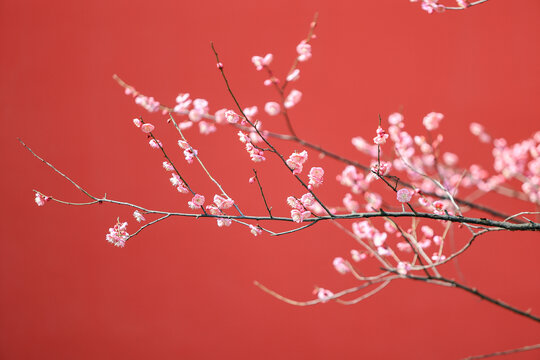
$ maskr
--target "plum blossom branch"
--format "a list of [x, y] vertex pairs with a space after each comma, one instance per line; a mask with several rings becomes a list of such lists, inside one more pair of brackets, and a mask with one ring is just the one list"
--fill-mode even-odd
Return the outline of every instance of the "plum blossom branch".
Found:
[[307, 301], [299, 301], [291, 299], [279, 294], [275, 291], [270, 289], [264, 285], [257, 281], [253, 281], [255, 285], [265, 292], [282, 301], [289, 304], [299, 306], [310, 306], [329, 301], [330, 300], [337, 299], [348, 294], [354, 293], [359, 291], [373, 284], [381, 282], [388, 282], [395, 279], [399, 279], [399, 276], [390, 276], [388, 277], [374, 280], [358, 286], [344, 290], [326, 297], [322, 297], [315, 299]]
[[[285, 166], [292, 172], [294, 171], [289, 166], [281, 153], [277, 151], [274, 147], [248, 118], [245, 114], [243, 110], [231, 89], [227, 78], [224, 71], [223, 66], [217, 66], [223, 78], [229, 93], [230, 94], [238, 109], [244, 118], [251, 126], [254, 130], [269, 147], [273, 153], [277, 155]], [[306, 190], [312, 194], [315, 199], [327, 213], [331, 216], [333, 216], [331, 212], [305, 183], [299, 176], [293, 173], [293, 175], [301, 184]], [[221, 64], [218, 54], [214, 46], [211, 42], [211, 47], [215, 55], [217, 64]]]
[[[442, 215], [430, 213], [422, 213], [394, 212], [378, 211], [380, 212], [359, 213], [340, 215], [331, 215], [305, 219], [305, 222], [316, 222], [327, 220], [344, 220], [383, 217], [415, 217], [449, 221], [457, 223], [463, 223], [480, 225], [513, 231], [540, 231], [540, 223], [533, 222], [518, 224], [482, 218], [475, 218], [451, 215]], [[134, 208], [149, 214], [158, 214], [174, 216], [204, 218], [202, 217], [215, 218], [264, 221], [276, 221], [295, 222], [294, 219], [288, 217], [250, 216], [242, 215], [236, 216], [208, 214], [208, 213], [201, 214], [159, 211], [147, 209], [137, 205], [126, 202], [109, 199], [105, 197], [100, 198], [91, 194], [66, 175], [60, 171], [53, 165], [38, 155], [19, 139], [22, 145], [35, 157], [44, 163], [62, 177], [69, 181], [74, 186], [94, 201], [87, 204], [90, 205], [104, 203], [110, 203]]]
[[[332, 152], [320, 146], [316, 145], [298, 137], [289, 135], [281, 134], [269, 131], [264, 131], [264, 135], [286, 141], [292, 141], [306, 147], [314, 150], [337, 161], [353, 166], [366, 172], [371, 172], [370, 167]], [[507, 218], [509, 215], [495, 210], [472, 201], [454, 197], [456, 203], [487, 213], [495, 217], [503, 219]], [[147, 96], [141, 94], [115, 74], [113, 78], [117, 83], [125, 89], [126, 93], [136, 96], [141, 96], [147, 99]], [[175, 112], [179, 114], [186, 115], [190, 112], [187, 110], [176, 110], [170, 107], [160, 104], [159, 108], [164, 113]], [[423, 191], [424, 195], [438, 198], [442, 200], [449, 198], [447, 196], [428, 191]], [[216, 116], [204, 113], [200, 117], [216, 122]], [[405, 187], [413, 188], [413, 185], [400, 179], [398, 183]], [[245, 128], [238, 124], [230, 124], [239, 128]], [[522, 221], [515, 220], [517, 223]], [[495, 191], [499, 190], [498, 186]]]
[[[191, 146], [187, 141], [182, 131], [178, 125], [173, 117], [171, 112], [169, 112], [169, 117], [170, 119], [181, 136], [183, 141], [188, 145], [191, 152], [207, 175], [214, 184], [219, 188], [223, 195], [224, 195], [229, 199], [231, 199], [229, 195], [225, 191], [222, 187], [217, 180], [214, 179], [203, 163], [198, 154]], [[233, 206], [236, 208], [240, 215], [244, 215], [240, 209], [237, 204], [233, 202]]]

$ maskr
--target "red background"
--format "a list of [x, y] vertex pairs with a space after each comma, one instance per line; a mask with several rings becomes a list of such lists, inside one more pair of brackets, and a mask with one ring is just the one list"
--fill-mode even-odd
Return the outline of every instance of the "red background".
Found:
[[[219, 230], [211, 220], [173, 219], [142, 232], [121, 250], [106, 243], [104, 237], [117, 216], [130, 221], [129, 231], [136, 229], [129, 210], [117, 206], [71, 207], [50, 203], [41, 209], [34, 205], [32, 189], [76, 202], [85, 198], [17, 144], [17, 136], [93, 193], [154, 208], [186, 210], [186, 198], [173, 191], [160, 166], [161, 159], [130, 121], [139, 114], [158, 125], [156, 132], [166, 144], [176, 139], [159, 114], [147, 115], [110, 78], [115, 72], [143, 92], [171, 105], [179, 91], [208, 99], [212, 110], [233, 106], [216, 69], [208, 42], [214, 41], [242, 105], [260, 105], [276, 97], [250, 63], [251, 56], [274, 52], [276, 70], [282, 75], [290, 66], [298, 41], [303, 38], [315, 11], [321, 14], [311, 61], [302, 65], [302, 77], [294, 87], [304, 92], [303, 101], [290, 112], [299, 135], [344, 155], [366, 161], [349, 143], [353, 135], [373, 136], [379, 112], [384, 117], [402, 108], [409, 131], [421, 131], [421, 118], [430, 111], [444, 112], [445, 149], [460, 154], [462, 167], [476, 162], [491, 167], [490, 147], [481, 145], [467, 132], [470, 121], [482, 122], [494, 136], [518, 142], [538, 129], [540, 2], [533, 0], [515, 2], [494, 0], [466, 11], [429, 15], [407, 1], [165, 1], [1, 1], [0, 6], [0, 69], [2, 188], [0, 268], [0, 355], [1, 359], [226, 358], [244, 359], [353, 358], [452, 359], [540, 342], [540, 325], [457, 290], [399, 280], [377, 295], [357, 305], [347, 307], [332, 303], [306, 308], [292, 307], [269, 296], [252, 285], [255, 279], [295, 299], [310, 299], [314, 284], [337, 290], [357, 284], [350, 277], [337, 274], [330, 264], [334, 256], [345, 256], [355, 243], [327, 223], [289, 237], [252, 237], [243, 226]], [[458, 261], [468, 285], [540, 315], [540, 285], [538, 281], [538, 235], [503, 233], [483, 237]], [[208, 167], [242, 208], [257, 215], [265, 213], [256, 188], [247, 183], [253, 167], [231, 129], [223, 128], [207, 137], [187, 132]], [[286, 214], [285, 197], [302, 191], [275, 159], [257, 167], [274, 211]], [[311, 155], [309, 166], [324, 165], [328, 175], [320, 196], [330, 203], [337, 203], [346, 190], [331, 179], [343, 166]], [[195, 165], [184, 171], [199, 191], [210, 196], [216, 190]], [[524, 209], [519, 202], [487, 198], [482, 201], [509, 212]], [[285, 131], [282, 120], [262, 118], [266, 128]], [[277, 141], [277, 146], [286, 154], [298, 147]], [[514, 358], [533, 359], [540, 355], [530, 351]], [[451, 277], [455, 266], [446, 267]]]

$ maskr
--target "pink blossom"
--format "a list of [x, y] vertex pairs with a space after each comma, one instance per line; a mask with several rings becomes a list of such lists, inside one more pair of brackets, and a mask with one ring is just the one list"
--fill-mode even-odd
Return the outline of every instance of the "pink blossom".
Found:
[[141, 119], [135, 118], [134, 117], [133, 122], [136, 127], [141, 127], [141, 123], [142, 124], [140, 120]]
[[396, 197], [398, 201], [403, 203], [407, 203], [411, 200], [412, 196], [412, 192], [410, 190], [403, 188], [399, 190], [398, 189]]
[[292, 209], [294, 210], [291, 210], [291, 217], [295, 223], [300, 223], [302, 222], [311, 215], [310, 211], [301, 211], [296, 209]]
[[177, 186], [182, 182], [179, 176], [175, 173], [173, 173], [170, 179], [171, 184], [176, 187]]
[[177, 191], [184, 194], [189, 192], [189, 190], [185, 184], [184, 182], [180, 181], [180, 182], [177, 186]]
[[379, 194], [371, 192], [367, 192], [363, 195], [367, 203], [365, 207], [367, 211], [376, 211], [381, 207], [382, 203], [382, 198]]
[[349, 267], [344, 259], [340, 257], [336, 257], [333, 261], [333, 265], [336, 271], [340, 273], [341, 274], [345, 274], [350, 272], [350, 268]]
[[189, 100], [190, 94], [188, 93], [181, 93], [176, 97], [175, 101], [178, 103], [183, 103]]
[[430, 238], [434, 236], [434, 232], [432, 228], [426, 225], [423, 225], [421, 228], [421, 232], [428, 238]]
[[205, 206], [207, 212], [212, 215], [221, 215], [222, 213], [218, 208], [218, 207], [212, 204]]
[[358, 202], [354, 200], [353, 199], [351, 194], [349, 193], [347, 193], [342, 200], [344, 205], [348, 212], [353, 213], [357, 212], [360, 206]]
[[298, 69], [296, 69], [288, 75], [286, 79], [289, 82], [295, 81], [299, 79], [300, 75], [300, 70]]
[[262, 234], [262, 230], [258, 227], [251, 225], [249, 225], [250, 230], [251, 232], [254, 236], [258, 236], [258, 235]]
[[441, 244], [442, 240], [443, 240], [441, 236], [437, 235], [436, 234], [433, 238], [433, 241], [435, 245], [439, 246]]
[[217, 130], [215, 125], [212, 123], [211, 123], [204, 121], [200, 121], [199, 124], [199, 129], [200, 133], [204, 135], [208, 135], [216, 131]]
[[440, 257], [438, 253], [433, 253], [432, 257], [430, 258], [434, 261], [437, 262], [441, 262], [445, 260], [446, 258], [446, 256], [441, 254]]
[[396, 245], [397, 249], [404, 252], [411, 252], [412, 250], [412, 249], [409, 243], [405, 242], [398, 242]]
[[204, 196], [199, 194], [195, 194], [192, 199], [192, 200], [188, 202], [188, 206], [192, 209], [196, 209], [199, 207], [203, 206], [204, 202], [205, 202], [205, 198]]
[[470, 5], [469, 4], [467, 0], [456, 0], [457, 3], [459, 7], [466, 8]]
[[252, 60], [252, 62], [255, 66], [257, 71], [258, 71], [262, 70], [264, 66], [269, 66], [273, 59], [273, 55], [269, 53], [264, 58], [259, 56], [253, 56], [251, 60]]
[[395, 233], [396, 231], [395, 225], [389, 221], [385, 221], [384, 224], [384, 228], [387, 233]]
[[218, 69], [223, 69], [223, 64], [220, 62], [219, 61], [216, 65]]
[[258, 107], [256, 106], [252, 106], [244, 109], [243, 111], [246, 116], [246, 117], [250, 118], [254, 116], [258, 113]]
[[214, 202], [220, 210], [228, 209], [234, 205], [234, 201], [232, 199], [223, 197], [219, 195], [216, 194], [214, 197]]
[[421, 5], [422, 9], [424, 10], [430, 14], [434, 11], [438, 12], [442, 12], [446, 9], [444, 5], [437, 4], [439, 0], [423, 0], [422, 4]]
[[150, 112], [155, 112], [159, 110], [160, 104], [160, 103], [156, 101], [153, 97], [147, 97], [143, 95], [137, 95], [135, 98], [135, 103], [141, 106]]
[[135, 210], [133, 214], [133, 215], [137, 222], [145, 221], [146, 220], [144, 216], [137, 210]]
[[397, 127], [402, 128], [404, 127], [403, 120], [404, 119], [403, 115], [397, 112], [396, 112], [389, 115], [388, 120], [389, 124]]
[[42, 195], [41, 194], [36, 192], [35, 195], [35, 201], [38, 206], [44, 206], [46, 202], [46, 201], [50, 200], [50, 197], [46, 197]]
[[359, 238], [361, 239], [368, 238], [366, 239], [371, 239], [375, 233], [377, 231], [376, 230], [368, 221], [364, 220], [365, 221], [356, 222], [352, 224], [353, 233]]
[[374, 178], [379, 180], [379, 176], [383, 176], [388, 175], [392, 167], [392, 163], [391, 162], [379, 161], [374, 161], [371, 166], [371, 171], [369, 175], [369, 176]]
[[357, 250], [354, 249], [350, 251], [352, 259], [356, 262], [358, 262], [367, 258], [367, 255], [364, 253], [362, 253]]
[[227, 118], [226, 115], [227, 109], [220, 109], [214, 114], [216, 123], [221, 124], [223, 124], [227, 122]]
[[204, 113], [204, 111], [200, 109], [193, 109], [189, 111], [188, 116], [189, 120], [193, 122], [197, 122], [201, 120]]
[[323, 303], [329, 301], [334, 295], [334, 293], [329, 290], [322, 288], [318, 288], [317, 291], [317, 296]]
[[357, 172], [356, 168], [352, 165], [347, 165], [341, 174], [336, 176], [337, 181], [338, 181], [343, 185], [351, 188], [352, 192], [357, 194], [363, 191], [367, 190], [369, 185], [365, 178], [363, 173]]
[[190, 164], [193, 163], [193, 159], [198, 155], [198, 151], [194, 149], [190, 148], [186, 149], [184, 151], [185, 160]]
[[178, 128], [181, 130], [185, 130], [193, 126], [193, 122], [189, 121], [183, 121], [179, 123], [178, 124]]
[[474, 122], [473, 122], [469, 125], [469, 129], [472, 134], [476, 136], [478, 136], [484, 132], [485, 130], [484, 126], [478, 123]]
[[419, 197], [418, 201], [420, 205], [424, 206], [424, 207], [429, 205], [429, 201], [424, 197], [422, 196], [420, 197]]
[[265, 110], [270, 116], [274, 116], [279, 114], [281, 109], [280, 110], [280, 105], [276, 102], [267, 102], [265, 105]]
[[[246, 150], [249, 154], [252, 161], [256, 162], [260, 162], [265, 160], [264, 153], [262, 150], [260, 150], [253, 145], [248, 138], [246, 145]], [[242, 142], [242, 137], [241, 140]]]
[[389, 256], [391, 255], [391, 251], [387, 248], [381, 246], [377, 248], [377, 253], [381, 256]]
[[307, 193], [303, 195], [302, 196], [300, 200], [303, 205], [303, 206], [307, 207], [312, 206], [315, 202], [315, 200], [312, 194], [311, 193]]
[[305, 150], [299, 153], [295, 151], [290, 155], [288, 160], [286, 162], [289, 167], [293, 170], [293, 175], [297, 175], [301, 173], [303, 168], [303, 163], [307, 160], [308, 156], [307, 150], [306, 152]]
[[311, 45], [304, 40], [303, 40], [297, 45], [296, 50], [299, 56], [297, 57], [298, 61], [302, 62], [306, 61], [310, 59], [312, 55], [311, 52]]
[[304, 208], [302, 204], [299, 200], [292, 196], [288, 196], [286, 202], [287, 200], [287, 203], [291, 208], [303, 211], [304, 209]]
[[434, 211], [435, 214], [444, 215], [445, 213], [444, 211], [446, 207], [444, 203], [441, 201], [436, 201], [432, 204]]
[[236, 123], [239, 121], [240, 117], [232, 110], [227, 110], [225, 113], [225, 117], [228, 122], [231, 123]]
[[409, 263], [403, 262], [399, 262], [397, 265], [396, 269], [398, 274], [402, 276], [403, 276], [407, 275], [410, 270], [411, 267]]
[[301, 99], [302, 97], [302, 93], [299, 91], [295, 89], [293, 89], [286, 98], [284, 104], [285, 108], [290, 108], [297, 104]]
[[250, 141], [250, 137], [241, 131], [240, 130], [237, 134], [239, 138], [239, 140], [243, 143], [249, 143]]
[[149, 141], [149, 144], [152, 148], [157, 149], [161, 148], [162, 147], [162, 143], [158, 140], [152, 139]]
[[309, 181], [309, 186], [314, 187], [316, 187], [322, 184], [323, 182], [324, 169], [320, 167], [312, 167], [308, 176], [310, 180]]
[[428, 114], [423, 118], [423, 124], [427, 130], [432, 131], [430, 130], [434, 130], [438, 128], [441, 121], [443, 120], [444, 116], [443, 114], [434, 112], [432, 112]]
[[198, 98], [193, 100], [193, 105], [195, 109], [203, 110], [205, 113], [208, 108], [208, 102], [206, 99]]
[[227, 227], [231, 225], [232, 221], [231, 219], [223, 218], [218, 218], [217, 221], [217, 225], [220, 227]]
[[106, 240], [110, 243], [118, 247], [124, 247], [126, 242], [129, 237], [129, 235], [126, 230], [128, 223], [126, 222], [120, 223], [119, 219], [116, 224], [111, 228], [109, 228], [109, 234], [106, 235]]
[[174, 169], [174, 168], [171, 163], [167, 162], [169, 161], [164, 161], [163, 164], [163, 168], [167, 171], [173, 171]]
[[141, 125], [141, 130], [145, 133], [150, 133], [154, 130], [155, 126], [150, 123], [146, 123]]
[[424, 248], [428, 248], [431, 244], [431, 240], [429, 239], [424, 239], [418, 242], [418, 243], [420, 247], [424, 249]]
[[376, 232], [373, 237], [373, 242], [376, 247], [378, 247], [382, 246], [387, 238], [387, 234], [385, 232], [379, 233], [381, 232]]
[[457, 164], [458, 160], [458, 156], [455, 154], [449, 152], [445, 152], [442, 157], [445, 164], [451, 167], [455, 166]]
[[373, 138], [373, 142], [377, 145], [380, 145], [385, 144], [389, 136], [382, 127], [379, 126], [377, 129], [377, 136]]
[[377, 146], [369, 144], [369, 143], [360, 136], [358, 136], [353, 138], [350, 140], [357, 150], [367, 154], [371, 156], [377, 156]]

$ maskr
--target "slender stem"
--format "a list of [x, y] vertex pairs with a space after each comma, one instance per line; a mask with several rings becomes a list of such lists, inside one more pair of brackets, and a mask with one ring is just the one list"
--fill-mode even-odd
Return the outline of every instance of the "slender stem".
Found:
[[[469, 7], [476, 6], [474, 5], [479, 5], [488, 1], [489, 0], [480, 0], [473, 2], [469, 3]], [[449, 7], [445, 6], [445, 10], [464, 10], [467, 8], [459, 7]]]
[[540, 344], [536, 344], [534, 345], [524, 346], [522, 347], [508, 350], [481, 355], [471, 356], [467, 357], [462, 360], [470, 360], [483, 359], [485, 358], [499, 356], [511, 354], [539, 349], [540, 349]]
[[264, 192], [259, 180], [257, 173], [255, 169], [252, 169], [254, 173], [255, 180], [256, 180], [266, 208], [269, 214], [270, 218], [272, 218], [271, 208], [269, 207], [265, 197]]

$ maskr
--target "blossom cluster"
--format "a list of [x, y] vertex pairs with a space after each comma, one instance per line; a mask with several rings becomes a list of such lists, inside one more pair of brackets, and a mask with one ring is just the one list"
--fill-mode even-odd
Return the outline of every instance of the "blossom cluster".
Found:
[[[444, 12], [447, 8], [446, 6], [439, 3], [439, 0], [421, 0], [421, 7], [422, 9], [430, 14], [434, 12]], [[470, 6], [470, 4], [468, 0], [456, 0], [456, 3], [458, 7], [464, 9]], [[410, 2], [417, 2], [420, 0], [410, 0]]]
[[110, 243], [118, 247], [124, 247], [126, 242], [129, 237], [129, 235], [126, 230], [128, 223], [126, 222], [120, 222], [118, 219], [117, 222], [113, 227], [109, 228], [109, 232], [106, 236], [106, 240]]

